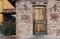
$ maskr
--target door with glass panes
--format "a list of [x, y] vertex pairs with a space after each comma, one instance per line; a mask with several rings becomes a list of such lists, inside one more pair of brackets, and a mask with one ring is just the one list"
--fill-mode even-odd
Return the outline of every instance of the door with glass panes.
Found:
[[46, 20], [46, 6], [45, 5], [41, 5], [39, 6], [33, 6], [33, 34], [36, 35], [46, 35], [47, 33]]

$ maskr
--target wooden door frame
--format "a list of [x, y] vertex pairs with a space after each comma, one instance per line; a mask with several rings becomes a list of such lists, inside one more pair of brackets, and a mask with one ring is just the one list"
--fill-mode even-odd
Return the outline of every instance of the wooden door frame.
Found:
[[[46, 21], [45, 27], [46, 25], [46, 34], [47, 32], [47, 14], [45, 10], [45, 21], [46, 19], [45, 23]], [[34, 8], [34, 7], [39, 6], [42, 7], [40, 6], [45, 7], [46, 7], [46, 11], [47, 9], [47, 5], [33, 5], [33, 10]], [[33, 35], [35, 35], [34, 32], [34, 28], [35, 24], [34, 20], [34, 16], [33, 17]], [[34, 12], [32, 13], [34, 14]]]

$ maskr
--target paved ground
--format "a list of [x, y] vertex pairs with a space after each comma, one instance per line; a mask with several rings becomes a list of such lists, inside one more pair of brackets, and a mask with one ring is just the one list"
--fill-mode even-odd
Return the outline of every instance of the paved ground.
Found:
[[60, 39], [60, 36], [48, 36], [42, 35], [40, 36], [41, 35], [35, 36], [28, 38], [29, 39]]
[[46, 35], [48, 36], [44, 35], [35, 35], [37, 36], [33, 36], [28, 38], [19, 38], [22, 39], [60, 39], [60, 36], [50, 36]]
[[4, 39], [4, 37], [1, 33], [0, 35], [0, 39]]
[[[19, 38], [22, 39], [60, 39], [60, 36], [56, 36], [44, 35], [34, 35], [36, 36], [32, 36], [27, 38]], [[1, 33], [0, 35], [0, 39], [4, 39], [3, 35]], [[17, 37], [17, 39], [18, 39], [18, 38]]]

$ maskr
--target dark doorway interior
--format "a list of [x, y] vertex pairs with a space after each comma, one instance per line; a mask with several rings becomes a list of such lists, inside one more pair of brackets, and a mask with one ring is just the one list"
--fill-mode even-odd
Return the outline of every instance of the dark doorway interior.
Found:
[[[13, 27], [11, 28], [14, 28], [12, 32], [15, 32], [11, 35], [16, 35], [16, 20], [15, 13], [5, 13], [4, 16], [4, 22], [8, 22], [8, 23], [12, 24]], [[8, 26], [10, 26], [9, 24]]]

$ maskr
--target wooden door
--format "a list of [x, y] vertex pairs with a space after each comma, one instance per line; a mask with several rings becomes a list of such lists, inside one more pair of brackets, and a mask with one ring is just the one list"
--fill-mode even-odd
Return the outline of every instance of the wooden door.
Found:
[[35, 35], [40, 35], [47, 34], [46, 21], [46, 6], [34, 6], [33, 9], [33, 14], [34, 20], [33, 18], [34, 27], [33, 25], [34, 29], [33, 30]]

